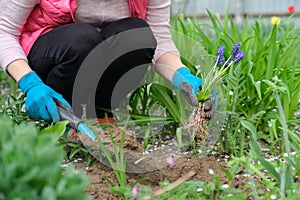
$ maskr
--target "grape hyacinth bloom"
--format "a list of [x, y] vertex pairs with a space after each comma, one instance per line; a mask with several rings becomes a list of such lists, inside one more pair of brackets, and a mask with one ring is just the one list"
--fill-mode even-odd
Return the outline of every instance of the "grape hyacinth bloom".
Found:
[[220, 46], [218, 49], [217, 56], [218, 56], [213, 66], [210, 71], [206, 74], [203, 73], [201, 77], [203, 82], [202, 87], [202, 88], [198, 94], [196, 95], [200, 103], [206, 101], [211, 96], [212, 92], [218, 84], [222, 83], [222, 80], [226, 77], [227, 73], [226, 72], [229, 67], [239, 62], [244, 58], [245, 54], [244, 52], [240, 50], [240, 43], [235, 43], [231, 51], [231, 56], [226, 60], [224, 56], [225, 48], [224, 46]]
[[235, 64], [242, 60], [244, 57], [244, 51], [243, 53], [240, 49], [235, 56], [234, 58], [233, 56], [233, 61], [231, 61]]
[[217, 54], [217, 58], [215, 62], [217, 65], [217, 66], [221, 66], [225, 60], [224, 54], [225, 50], [225, 47], [223, 46], [219, 46]]
[[[232, 58], [235, 58], [235, 56], [239, 53], [240, 49], [240, 43], [238, 43], [234, 44], [234, 47], [232, 49], [231, 54]], [[233, 60], [235, 59], [231, 59]]]
[[235, 64], [242, 60], [244, 57], [244, 51], [243, 53], [240, 49], [240, 43], [236, 43], [232, 49], [231, 56], [232, 63]]
[[234, 64], [238, 63], [240, 61], [244, 58], [244, 51], [243, 53], [240, 49], [240, 43], [236, 43], [232, 49], [231, 53], [231, 57], [230, 60], [229, 60], [226, 62], [224, 67], [226, 68], [231, 65]]

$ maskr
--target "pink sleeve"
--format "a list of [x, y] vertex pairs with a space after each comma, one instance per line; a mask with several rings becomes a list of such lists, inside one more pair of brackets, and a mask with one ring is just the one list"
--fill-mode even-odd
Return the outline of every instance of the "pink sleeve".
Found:
[[19, 39], [21, 34], [21, 30], [24, 25], [34, 6], [40, 2], [40, 0], [1, 0], [0, 3], [0, 44], [0, 64], [5, 72], [8, 65], [12, 62], [16, 60], [21, 59], [28, 60], [22, 48], [19, 43]]
[[152, 30], [157, 41], [157, 48], [154, 57], [154, 62], [156, 62], [160, 57], [162, 55], [167, 52], [172, 51], [179, 53], [172, 39], [170, 32], [170, 10], [171, 0], [149, 0], [149, 4], [147, 8], [147, 11], [146, 20], [150, 26]]

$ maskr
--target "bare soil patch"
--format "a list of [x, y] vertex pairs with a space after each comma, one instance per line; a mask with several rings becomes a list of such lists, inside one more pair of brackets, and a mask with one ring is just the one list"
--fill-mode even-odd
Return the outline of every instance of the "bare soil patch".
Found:
[[[127, 173], [127, 181], [128, 185], [129, 185], [142, 178], [146, 177], [149, 179], [140, 183], [153, 189], [154, 191], [160, 188], [159, 182], [167, 180], [172, 183], [186, 174], [191, 170], [193, 170], [197, 173], [189, 180], [211, 182], [211, 177], [208, 171], [211, 169], [219, 176], [221, 177], [221, 184], [227, 184], [227, 179], [225, 175], [221, 170], [221, 168], [227, 168], [224, 159], [217, 156], [198, 156], [186, 155], [174, 160], [176, 165], [172, 168], [168, 167], [163, 168], [159, 170], [147, 173]], [[81, 162], [73, 162], [77, 170], [85, 171], [87, 175], [91, 178], [91, 183], [87, 191], [88, 194], [92, 196], [95, 200], [112, 199], [120, 199], [120, 198], [110, 193], [111, 186], [106, 179], [108, 178], [117, 184], [117, 181], [114, 174], [112, 169], [106, 165], [99, 162], [96, 162], [92, 167], [86, 167], [83, 161]], [[232, 187], [238, 188], [242, 189], [248, 181], [248, 177], [240, 176], [233, 179]]]
[[[147, 180], [141, 182], [140, 184], [150, 187], [154, 192], [162, 187], [158, 184], [163, 181], [168, 181], [171, 183], [183, 177], [192, 170], [196, 173], [188, 181], [202, 181], [208, 183], [212, 181], [209, 169], [213, 170], [221, 179], [221, 184], [227, 184], [227, 178], [221, 170], [222, 168], [229, 169], [226, 165], [229, 157], [221, 154], [213, 154], [192, 156], [192, 153], [176, 147], [176, 141], [159, 146], [160, 151], [151, 151], [150, 156], [143, 154], [140, 141], [139, 143], [131, 132], [126, 131], [124, 142], [124, 152], [127, 163], [127, 174], [127, 185], [129, 186], [142, 178], [147, 178]], [[96, 200], [112, 199], [112, 200], [121, 198], [115, 195], [110, 192], [111, 186], [108, 179], [112, 181], [116, 186], [118, 183], [112, 168], [109, 165], [107, 161], [103, 160], [103, 156], [98, 149], [101, 149], [96, 140], [92, 142], [84, 135], [80, 137], [80, 138], [98, 160], [102, 160], [102, 162], [98, 161], [90, 167], [86, 166], [83, 160], [75, 162], [74, 163], [76, 170], [84, 171], [91, 179], [91, 183], [86, 192]], [[102, 140], [106, 148], [112, 152], [113, 150], [111, 139], [113, 135], [115, 143], [119, 146], [121, 141], [122, 129], [118, 129], [113, 131], [102, 131], [98, 133]], [[231, 187], [243, 189], [248, 180], [247, 176], [237, 175], [233, 180]], [[169, 154], [168, 150], [172, 153], [175, 165], [174, 167], [170, 168], [166, 162], [165, 156]], [[138, 165], [133, 164], [138, 160], [140, 160]], [[158, 162], [159, 159], [165, 162]]]

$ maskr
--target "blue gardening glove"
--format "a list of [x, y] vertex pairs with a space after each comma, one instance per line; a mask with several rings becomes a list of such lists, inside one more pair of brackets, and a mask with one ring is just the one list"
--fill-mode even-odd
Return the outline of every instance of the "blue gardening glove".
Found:
[[181, 85], [184, 81], [185, 82], [189, 83], [192, 87], [192, 94], [196, 95], [199, 91], [199, 87], [203, 86], [202, 85], [202, 80], [199, 78], [191, 74], [189, 69], [185, 68], [181, 68], [177, 70], [174, 75], [173, 78], [172, 82], [175, 87], [180, 90], [181, 89]]
[[175, 73], [172, 80], [172, 84], [178, 89], [179, 89], [185, 99], [193, 106], [197, 106], [198, 104], [198, 100], [195, 95], [196, 94], [198, 93], [200, 88], [202, 85], [202, 80], [199, 78], [195, 76], [190, 73], [189, 69], [185, 68], [179, 68]]
[[68, 107], [71, 108], [70, 104], [63, 98], [61, 94], [59, 94], [49, 87], [50, 86], [45, 85], [35, 72], [30, 72], [21, 78], [18, 85], [26, 97], [25, 108], [27, 111], [29, 116], [35, 119], [42, 119], [49, 122], [52, 121], [58, 122], [60, 119], [58, 111], [56, 105], [53, 98], [57, 99], [59, 101], [64, 104]]
[[[202, 80], [199, 78], [191, 74], [189, 70], [186, 68], [181, 68], [175, 72], [172, 82], [175, 87], [179, 89], [184, 98], [193, 106], [198, 106], [199, 104], [197, 97], [195, 96], [201, 89], [202, 84]], [[205, 114], [205, 118], [210, 119], [213, 117], [215, 111], [216, 105], [216, 90], [214, 89], [211, 97], [206, 101], [203, 104]]]

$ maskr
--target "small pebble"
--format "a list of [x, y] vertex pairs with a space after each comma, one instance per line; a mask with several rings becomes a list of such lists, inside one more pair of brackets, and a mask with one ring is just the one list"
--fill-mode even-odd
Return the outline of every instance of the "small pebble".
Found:
[[230, 188], [229, 187], [229, 185], [227, 184], [225, 184], [220, 187], [224, 189]]
[[68, 167], [68, 164], [62, 164], [61, 166], [64, 168]]

